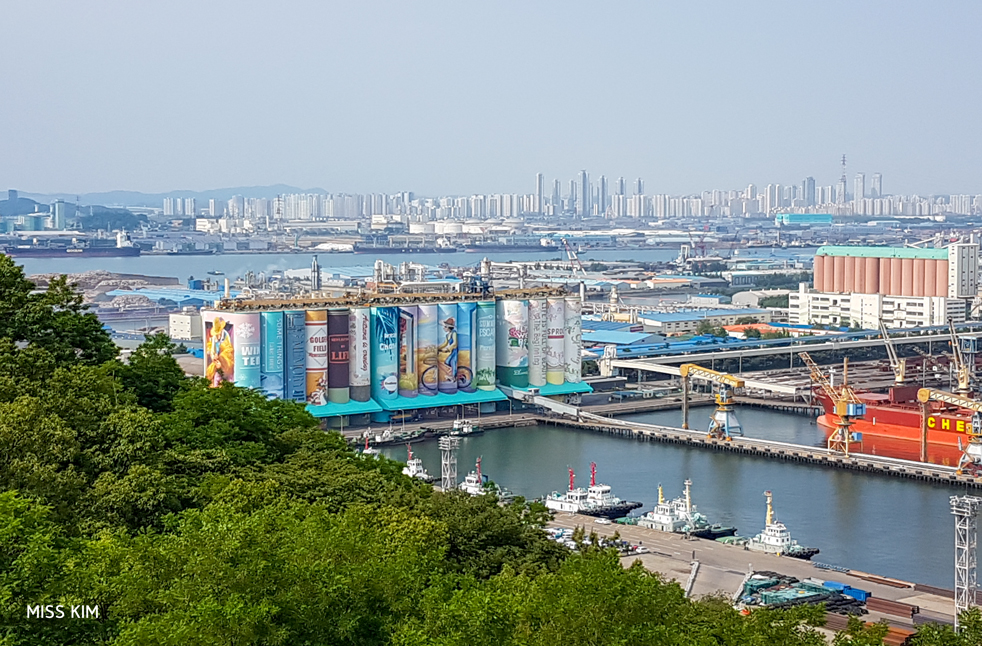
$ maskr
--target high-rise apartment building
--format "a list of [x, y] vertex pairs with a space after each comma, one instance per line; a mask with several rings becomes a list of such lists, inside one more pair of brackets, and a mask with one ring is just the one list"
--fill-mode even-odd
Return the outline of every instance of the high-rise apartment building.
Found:
[[644, 186], [642, 178], [637, 178], [636, 183], [635, 191], [635, 195], [644, 195]]
[[544, 177], [542, 173], [536, 173], [535, 190], [535, 194], [533, 206], [533, 211], [536, 213], [543, 213], [543, 189]]
[[802, 183], [802, 198], [804, 201], [805, 206], [816, 206], [816, 186], [815, 179], [809, 176], [804, 179]]
[[221, 218], [224, 214], [224, 204], [219, 200], [213, 198], [209, 200], [209, 215], [213, 218]]
[[588, 173], [583, 169], [579, 175], [579, 184], [578, 203], [576, 209], [576, 214], [581, 217], [589, 216], [591, 213], [591, 193]]
[[608, 204], [608, 185], [607, 178], [603, 175], [601, 175], [598, 181], [598, 204], [597, 213], [602, 216], [605, 214]]
[[882, 177], [881, 173], [873, 173], [871, 180], [871, 184], [870, 197], [875, 198], [879, 198], [883, 197], [882, 186]]
[[866, 197], [865, 186], [865, 173], [857, 173], [854, 180], [854, 188], [853, 201], [858, 203]]
[[618, 177], [616, 184], [616, 195], [625, 195], [626, 186], [624, 177]]
[[559, 179], [555, 179], [553, 183], [552, 205], [553, 209], [553, 214], [556, 215], [562, 213], [561, 183]]

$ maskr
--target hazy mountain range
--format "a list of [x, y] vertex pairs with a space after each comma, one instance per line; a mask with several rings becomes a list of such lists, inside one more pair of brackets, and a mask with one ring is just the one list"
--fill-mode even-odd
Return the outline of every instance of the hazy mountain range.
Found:
[[222, 188], [202, 191], [179, 190], [163, 193], [145, 193], [125, 190], [77, 194], [58, 193], [48, 194], [38, 194], [20, 191], [20, 197], [29, 198], [41, 203], [49, 203], [59, 199], [73, 203], [77, 200], [83, 205], [96, 205], [134, 207], [138, 206], [161, 207], [165, 198], [197, 198], [199, 206], [204, 206], [210, 198], [225, 201], [236, 195], [240, 195], [247, 198], [275, 198], [278, 194], [301, 193], [327, 193], [325, 189], [317, 188], [306, 189], [277, 183], [277, 185]]

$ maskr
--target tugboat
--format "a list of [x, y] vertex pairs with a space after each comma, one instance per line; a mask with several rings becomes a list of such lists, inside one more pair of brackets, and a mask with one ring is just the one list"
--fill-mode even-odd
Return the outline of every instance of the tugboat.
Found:
[[746, 543], [746, 549], [756, 551], [792, 557], [807, 560], [820, 552], [818, 548], [800, 546], [797, 542], [793, 540], [789, 531], [786, 526], [774, 517], [772, 502], [772, 495], [771, 491], [766, 491], [767, 512], [764, 530]]
[[466, 475], [464, 481], [457, 485], [459, 489], [473, 496], [494, 493], [502, 503], [510, 501], [514, 498], [514, 494], [508, 490], [490, 481], [487, 475], [482, 474], [481, 465], [482, 457], [478, 457], [476, 461], [476, 469]]
[[433, 482], [434, 478], [426, 471], [420, 458], [414, 457], [411, 448], [411, 444], [407, 444], [408, 455], [407, 466], [402, 470], [403, 474], [412, 478], [416, 478], [428, 483]]
[[569, 488], [565, 493], [553, 492], [545, 498], [544, 503], [547, 508], [554, 511], [583, 514], [584, 515], [607, 518], [612, 520], [626, 516], [629, 512], [642, 506], [641, 502], [622, 500], [613, 496], [609, 485], [596, 483], [596, 464], [591, 461], [591, 480], [589, 489], [578, 488], [574, 487], [575, 475], [573, 469], [569, 468]]
[[640, 526], [667, 532], [684, 534], [711, 540], [734, 536], [737, 528], [710, 523], [705, 516], [697, 512], [696, 507], [691, 500], [691, 480], [686, 479], [684, 483], [684, 497], [677, 498], [670, 501], [665, 500], [661, 484], [658, 488], [658, 503], [655, 508], [638, 518], [637, 523]]
[[454, 436], [468, 436], [481, 434], [482, 430], [478, 427], [475, 427], [472, 422], [464, 419], [458, 419], [454, 420], [452, 429], [449, 431], [449, 435]]
[[365, 443], [362, 452], [363, 455], [372, 457], [376, 459], [380, 457], [381, 453], [379, 449], [374, 447], [370, 447], [369, 442], [370, 440], [368, 434], [365, 437]]

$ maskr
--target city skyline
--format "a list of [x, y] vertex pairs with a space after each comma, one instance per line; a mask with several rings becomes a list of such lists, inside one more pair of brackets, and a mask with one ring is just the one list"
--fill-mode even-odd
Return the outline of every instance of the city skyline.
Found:
[[[575, 1], [468, 6], [439, 3], [291, 3], [275, 7], [177, 2], [148, 7], [109, 0], [93, 6], [57, 0], [8, 6], [4, 37], [0, 42], [0, 79], [8, 98], [0, 108], [0, 185], [35, 192], [85, 192], [128, 189], [146, 192], [279, 182], [351, 192], [411, 190], [429, 195], [528, 190], [528, 176], [573, 177], [583, 168], [603, 169], [606, 177], [644, 177], [648, 193], [689, 194], [711, 187], [737, 187], [766, 180], [787, 185], [813, 175], [821, 186], [835, 182], [841, 152], [850, 155], [850, 168], [882, 171], [894, 191], [943, 194], [975, 192], [982, 137], [976, 113], [982, 89], [972, 82], [982, 61], [982, 45], [972, 31], [982, 20], [982, 6], [967, 1], [940, 4], [832, 1], [816, 7], [778, 2], [681, 4], [621, 3], [615, 7]], [[928, 41], [917, 34], [945, 34]]]

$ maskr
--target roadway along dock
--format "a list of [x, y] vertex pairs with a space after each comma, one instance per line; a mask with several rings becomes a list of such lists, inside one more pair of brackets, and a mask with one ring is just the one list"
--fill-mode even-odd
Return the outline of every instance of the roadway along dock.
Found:
[[[592, 531], [602, 536], [611, 536], [616, 532], [625, 540], [648, 549], [647, 553], [622, 557], [626, 567], [638, 559], [647, 570], [660, 573], [667, 580], [674, 580], [685, 587], [694, 571], [691, 596], [698, 597], [721, 592], [729, 598], [741, 587], [748, 570], [777, 572], [800, 579], [810, 578], [831, 579], [871, 592], [874, 598], [920, 607], [919, 621], [952, 622], [955, 611], [952, 591], [872, 575], [844, 568], [822, 569], [814, 563], [793, 558], [748, 551], [741, 547], [630, 525], [597, 525], [594, 518], [575, 514], [557, 514], [548, 526], [572, 529], [582, 526], [588, 536]], [[871, 611], [870, 615], [864, 616], [864, 621], [876, 621], [882, 618], [899, 627], [912, 628], [915, 620]]]

